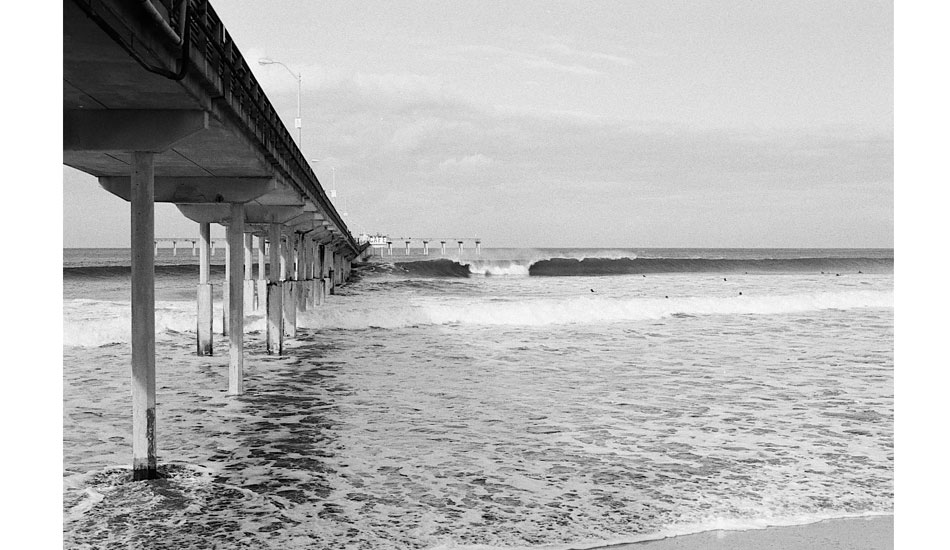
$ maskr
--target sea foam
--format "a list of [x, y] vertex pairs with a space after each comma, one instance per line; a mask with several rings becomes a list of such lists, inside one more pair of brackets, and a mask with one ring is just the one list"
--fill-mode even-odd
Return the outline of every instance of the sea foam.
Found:
[[877, 308], [893, 308], [893, 291], [845, 291], [803, 294], [724, 297], [632, 298], [586, 297], [533, 299], [503, 302], [467, 299], [444, 299], [437, 302], [418, 301], [399, 307], [383, 309], [368, 307], [311, 311], [298, 315], [298, 321], [303, 327], [321, 329], [338, 329], [397, 328], [419, 325], [439, 325], [448, 324], [528, 326], [574, 324], [596, 324], [659, 319], [679, 315], [738, 315], [747, 314], [764, 315], [830, 309]]

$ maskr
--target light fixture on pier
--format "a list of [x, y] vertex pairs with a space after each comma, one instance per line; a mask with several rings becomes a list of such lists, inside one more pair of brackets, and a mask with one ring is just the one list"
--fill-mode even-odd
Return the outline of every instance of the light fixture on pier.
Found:
[[288, 66], [281, 62], [268, 58], [260, 58], [258, 61], [260, 65], [268, 65], [277, 64], [283, 66], [296, 79], [298, 84], [297, 91], [297, 112], [294, 124], [298, 134], [297, 144], [299, 149], [302, 145], [301, 137], [302, 123], [300, 108], [301, 104], [301, 84], [302, 76], [299, 72], [295, 74]]

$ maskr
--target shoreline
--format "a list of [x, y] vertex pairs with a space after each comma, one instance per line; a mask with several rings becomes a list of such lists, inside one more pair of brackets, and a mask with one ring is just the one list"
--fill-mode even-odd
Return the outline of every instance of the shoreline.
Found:
[[632, 542], [593, 546], [571, 547], [571, 550], [758, 550], [766, 548], [770, 550], [830, 549], [841, 550], [890, 550], [894, 548], [894, 514], [828, 519], [806, 524], [785, 526], [772, 526], [760, 529], [732, 530], [715, 529], [701, 532]]

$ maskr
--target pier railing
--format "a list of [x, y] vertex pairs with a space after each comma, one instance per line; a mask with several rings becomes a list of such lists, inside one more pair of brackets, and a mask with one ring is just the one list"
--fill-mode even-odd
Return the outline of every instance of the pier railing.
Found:
[[[211, 89], [212, 102], [227, 106], [238, 127], [249, 140], [260, 148], [268, 162], [306, 197], [323, 208], [330, 220], [346, 238], [351, 248], [356, 251], [359, 246], [347, 228], [345, 222], [330, 200], [308, 162], [254, 76], [246, 60], [234, 42], [221, 20], [207, 0], [179, 0], [187, 3], [187, 9], [181, 11], [179, 3], [171, 0], [158, 0], [162, 16], [167, 17], [170, 28], [181, 28], [182, 12], [187, 22], [187, 37], [190, 46], [181, 50], [187, 54], [188, 69], [196, 69]], [[88, 5], [92, 4], [92, 0], [78, 0]]]

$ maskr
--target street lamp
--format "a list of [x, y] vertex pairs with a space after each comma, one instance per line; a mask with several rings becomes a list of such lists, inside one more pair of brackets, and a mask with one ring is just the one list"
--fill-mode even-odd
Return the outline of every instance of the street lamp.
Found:
[[[331, 181], [330, 198], [336, 198], [337, 194], [335, 186], [335, 167], [331, 166]], [[348, 215], [346, 205], [346, 199], [344, 196], [343, 201], [343, 207], [342, 216], [347, 217]], [[311, 159], [310, 162], [314, 163], [318, 163], [322, 161], [328, 159]]]
[[288, 66], [281, 62], [267, 58], [262, 58], [258, 60], [260, 65], [266, 65], [277, 64], [283, 66], [296, 79], [298, 84], [297, 97], [297, 114], [295, 120], [295, 126], [298, 131], [298, 147], [302, 147], [301, 134], [302, 122], [300, 112], [301, 73], [295, 74]]

